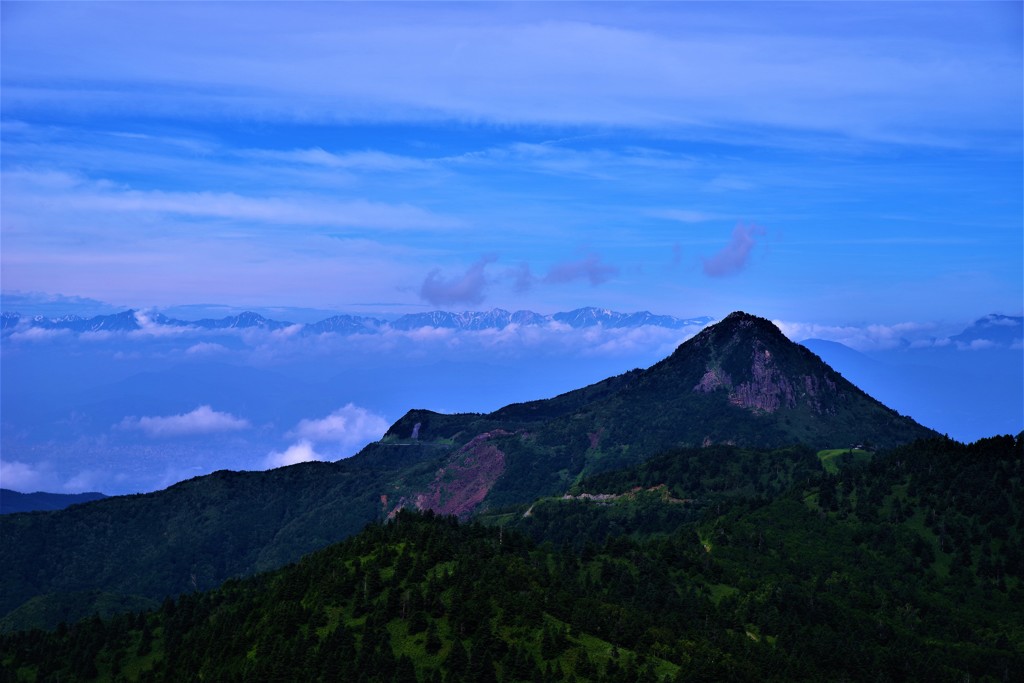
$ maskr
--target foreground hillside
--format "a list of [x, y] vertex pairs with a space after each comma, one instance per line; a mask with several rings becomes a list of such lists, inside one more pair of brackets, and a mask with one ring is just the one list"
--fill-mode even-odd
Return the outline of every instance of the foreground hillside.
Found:
[[[1024, 507], [1024, 440], [1023, 436], [994, 438], [967, 447], [944, 439], [920, 442], [859, 463], [843, 462], [837, 475], [818, 474], [771, 496], [773, 468], [782, 482], [806, 460], [806, 452], [720, 452], [728, 464], [715, 481], [728, 482], [730, 470], [753, 468], [754, 497], [730, 486], [694, 521], [665, 522], [658, 531], [637, 532], [637, 524], [664, 508], [686, 505], [675, 496], [693, 485], [686, 456], [609, 474], [581, 483], [581, 491], [607, 491], [548, 503], [589, 508], [575, 523], [589, 539], [579, 551], [534, 542], [512, 530], [403, 511], [390, 520], [278, 571], [165, 602], [158, 610], [60, 627], [55, 633], [25, 632], [0, 638], [4, 680], [193, 680], [530, 681], [853, 680], [1006, 681], [1024, 673]], [[636, 496], [658, 479], [668, 495]], [[629, 522], [622, 506], [638, 511]], [[610, 517], [621, 527], [607, 534]]]
[[[51, 626], [98, 612], [103, 615], [151, 605], [169, 595], [215, 587], [225, 580], [277, 567], [353, 534], [367, 524], [407, 507], [466, 517], [533, 503], [538, 498], [563, 494], [588, 476], [634, 466], [666, 450], [728, 444], [758, 449], [803, 445], [814, 449], [860, 445], [885, 448], [935, 434], [870, 398], [803, 347], [789, 341], [770, 321], [736, 312], [679, 347], [670, 357], [646, 370], [636, 370], [553, 398], [508, 406], [489, 414], [444, 415], [421, 410], [412, 411], [392, 426], [383, 440], [338, 463], [308, 463], [266, 472], [219, 472], [187, 481], [155, 494], [117, 497], [60, 512], [0, 516], [0, 585], [0, 630]], [[709, 464], [717, 455], [710, 449], [697, 459]], [[698, 487], [689, 497], [703, 498], [707, 491]]]

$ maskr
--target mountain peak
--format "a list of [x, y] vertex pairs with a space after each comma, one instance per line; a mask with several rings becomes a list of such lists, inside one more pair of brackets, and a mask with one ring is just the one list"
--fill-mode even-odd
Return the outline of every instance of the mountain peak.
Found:
[[723, 320], [737, 320], [748, 319], [757, 320], [762, 319], [757, 316], [739, 310], [733, 312], [726, 316]]
[[769, 327], [776, 330], [779, 329], [768, 319], [741, 311], [734, 311], [725, 317], [720, 324], [726, 324], [755, 325], [763, 327]]
[[755, 343], [770, 349], [780, 346], [796, 345], [785, 337], [776, 325], [767, 319], [741, 311], [735, 311], [720, 321], [705, 328], [691, 340], [681, 345], [673, 355], [692, 353], [694, 347], [700, 348], [709, 347], [709, 352], [717, 356], [724, 349], [752, 347]]
[[788, 339], [770, 320], [737, 310], [678, 347], [673, 354], [649, 370], [648, 386], [664, 396], [674, 396], [672, 400], [690, 404], [693, 412], [702, 415], [699, 428], [707, 431], [708, 441], [768, 445], [800, 441], [820, 448], [867, 441], [888, 445], [930, 433], [867, 396], [806, 348]]
[[[458, 509], [441, 506], [440, 511], [469, 514], [479, 505], [501, 506], [526, 502], [530, 495], [553, 495], [561, 484], [580, 475], [626, 467], [666, 450], [723, 444], [769, 449], [801, 444], [816, 450], [868, 444], [874, 447], [888, 447], [936, 434], [879, 403], [849, 382], [806, 348], [789, 340], [770, 320], [737, 311], [681, 345], [672, 355], [647, 369], [632, 371], [553, 398], [508, 406], [488, 414], [445, 415], [426, 411], [412, 411], [392, 426], [382, 442], [367, 447], [356, 459], [357, 463], [446, 448], [448, 455], [434, 484], [397, 499], [396, 505], [434, 506], [439, 500], [460, 501]], [[525, 492], [524, 481], [539, 482], [542, 488]]]

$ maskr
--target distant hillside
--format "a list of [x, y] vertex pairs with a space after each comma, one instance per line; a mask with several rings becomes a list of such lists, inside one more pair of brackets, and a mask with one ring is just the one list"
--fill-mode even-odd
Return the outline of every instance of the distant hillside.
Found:
[[75, 494], [62, 494], [42, 492], [22, 493], [8, 489], [0, 489], [0, 514], [23, 512], [61, 510], [71, 505], [88, 502], [105, 498], [104, 494], [97, 492], [90, 492]]

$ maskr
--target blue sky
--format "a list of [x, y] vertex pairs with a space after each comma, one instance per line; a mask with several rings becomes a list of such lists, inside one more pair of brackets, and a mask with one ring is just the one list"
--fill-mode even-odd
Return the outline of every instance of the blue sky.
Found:
[[1020, 315], [1024, 298], [1021, 3], [686, 3], [626, 4], [94, 3], [2, 4], [2, 291], [83, 297], [134, 307], [215, 303], [241, 307], [294, 306], [367, 313], [504, 308], [552, 312], [587, 305], [681, 315], [723, 315], [736, 308], [795, 323], [830, 325], [972, 320], [990, 312]]
[[[856, 360], [896, 386], [884, 400], [935, 428], [966, 439], [1019, 428], [1020, 343], [962, 348], [949, 338], [986, 314], [1021, 315], [1024, 301], [1024, 179], [1022, 3], [311, 3], [1, 3], [0, 8], [0, 301], [5, 311], [56, 314], [160, 309], [183, 318], [218, 317], [249, 308], [286, 320], [314, 323], [336, 311], [385, 317], [427, 310], [529, 309], [546, 314], [586, 306], [716, 319], [739, 309], [770, 318], [793, 340], [822, 337], [877, 356]], [[2, 482], [19, 490], [142, 492], [218, 468], [259, 469], [303, 460], [346, 458], [412, 406], [444, 411], [483, 410], [568, 390], [664, 357], [697, 329], [572, 330], [556, 325], [461, 333], [425, 328], [399, 334], [307, 337], [293, 330], [200, 332], [147, 326], [138, 332], [69, 334], [25, 327], [3, 339]]]

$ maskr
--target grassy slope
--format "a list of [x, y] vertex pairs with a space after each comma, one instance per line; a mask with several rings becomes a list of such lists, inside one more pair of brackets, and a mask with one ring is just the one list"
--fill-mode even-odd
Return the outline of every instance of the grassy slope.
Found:
[[863, 449], [851, 448], [841, 448], [837, 449], [826, 449], [818, 451], [817, 455], [821, 462], [826, 472], [834, 475], [839, 473], [841, 461], [852, 462], [864, 462], [868, 460], [872, 457], [872, 453]]

